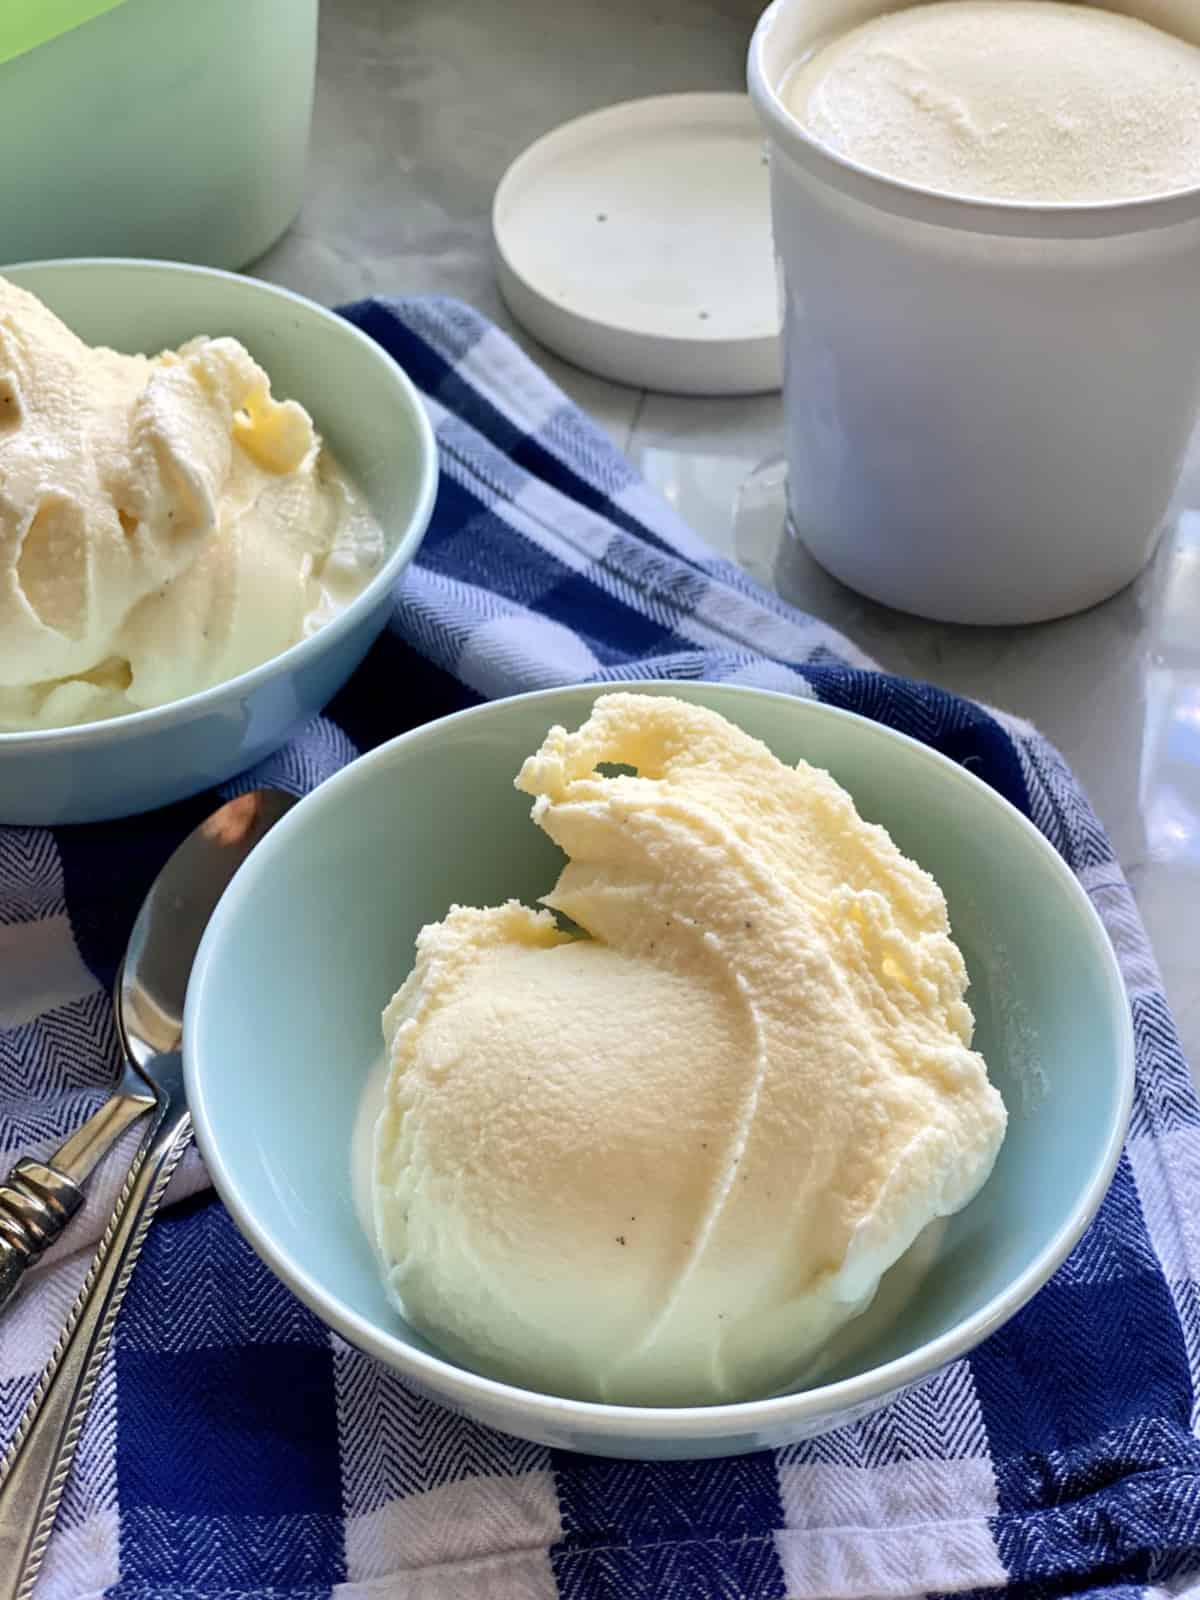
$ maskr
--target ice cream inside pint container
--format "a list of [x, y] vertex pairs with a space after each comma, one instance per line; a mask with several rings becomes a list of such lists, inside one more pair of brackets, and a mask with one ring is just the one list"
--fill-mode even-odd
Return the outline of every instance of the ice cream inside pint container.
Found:
[[[749, 83], [769, 144], [774, 232], [784, 307], [784, 380], [789, 516], [797, 534], [833, 575], [875, 600], [934, 619], [979, 624], [1014, 624], [1049, 619], [1098, 603], [1131, 582], [1149, 559], [1169, 513], [1200, 403], [1200, 187], [1109, 204], [1054, 204], [964, 199], [907, 185], [840, 157], [806, 134], [780, 95], [796, 63], [826, 41], [894, 7], [881, 0], [776, 0], [759, 22], [749, 52]], [[1189, 0], [1109, 0], [1109, 5], [1200, 45], [1200, 17]]]

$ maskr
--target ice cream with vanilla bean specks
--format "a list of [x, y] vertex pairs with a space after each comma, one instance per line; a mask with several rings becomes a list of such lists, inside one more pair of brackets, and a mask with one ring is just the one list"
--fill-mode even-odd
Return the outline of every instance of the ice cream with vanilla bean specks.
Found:
[[455, 1360], [519, 1385], [591, 1400], [656, 1405], [733, 1402], [795, 1382], [829, 1339], [870, 1302], [882, 1276], [933, 1219], [964, 1207], [988, 1177], [1005, 1129], [1005, 1109], [972, 1042], [966, 973], [937, 883], [870, 822], [829, 774], [802, 762], [794, 768], [716, 713], [668, 696], [605, 694], [577, 732], [553, 727], [515, 781], [533, 799], [532, 816], [568, 859], [542, 906], [455, 907], [419, 935], [414, 968], [383, 1016], [391, 1073], [375, 1137], [374, 1217], [386, 1283], [410, 1321]]
[[360, 493], [334, 462], [303, 407], [272, 395], [268, 376], [237, 339], [196, 337], [180, 349], [149, 357], [90, 347], [34, 296], [0, 276], [0, 731], [59, 727], [163, 705], [237, 676], [284, 651], [337, 614], [366, 584], [382, 562], [383, 536]]

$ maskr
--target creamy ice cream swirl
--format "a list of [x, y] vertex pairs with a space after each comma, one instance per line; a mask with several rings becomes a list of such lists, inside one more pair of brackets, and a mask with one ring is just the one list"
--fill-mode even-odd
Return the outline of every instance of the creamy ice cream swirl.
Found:
[[362, 498], [331, 459], [302, 406], [273, 398], [267, 375], [236, 339], [204, 337], [152, 358], [89, 347], [33, 296], [0, 277], [0, 729], [59, 726], [163, 704], [233, 677], [282, 652], [343, 607], [365, 584], [382, 560], [382, 534]]
[[415, 968], [384, 1017], [392, 1074], [376, 1141], [376, 1228], [390, 1287], [410, 1318], [451, 1354], [496, 1376], [562, 1393], [628, 1403], [671, 1404], [741, 1399], [795, 1380], [836, 1330], [869, 1302], [881, 1277], [932, 1219], [960, 1209], [986, 1179], [1004, 1130], [1004, 1109], [971, 1042], [965, 971], [937, 884], [856, 813], [850, 797], [823, 771], [789, 767], [716, 714], [666, 697], [606, 695], [577, 734], [553, 729], [517, 782], [534, 799], [533, 818], [570, 858], [545, 904], [585, 934], [514, 902], [490, 909], [456, 908], [421, 934]]

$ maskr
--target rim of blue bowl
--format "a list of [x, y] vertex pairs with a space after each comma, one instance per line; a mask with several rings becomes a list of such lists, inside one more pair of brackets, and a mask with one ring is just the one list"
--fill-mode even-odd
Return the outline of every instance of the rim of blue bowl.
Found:
[[401, 748], [436, 740], [448, 725], [483, 719], [514, 702], [541, 702], [549, 708], [588, 689], [596, 693], [687, 690], [687, 681], [648, 679], [537, 690], [468, 708], [412, 729], [356, 760], [318, 786], [276, 825], [233, 879], [214, 913], [197, 953], [184, 1011], [184, 1076], [196, 1137], [217, 1193], [263, 1262], [324, 1322], [361, 1349], [469, 1414], [483, 1401], [494, 1417], [501, 1410], [511, 1431], [521, 1437], [523, 1417], [535, 1438], [549, 1429], [572, 1428], [616, 1441], [652, 1437], [659, 1443], [696, 1441], [755, 1434], [839, 1416], [908, 1388], [964, 1354], [1010, 1319], [1049, 1279], [1067, 1257], [1098, 1210], [1120, 1159], [1132, 1106], [1135, 1064], [1132, 1018], [1117, 957], [1099, 916], [1076, 876], [1047, 839], [1016, 807], [968, 770], [915, 739], [861, 715], [799, 696], [742, 685], [711, 684], [737, 698], [778, 700], [797, 708], [797, 714], [848, 720], [883, 742], [900, 741], [953, 783], [970, 790], [1015, 823], [1075, 901], [1108, 985], [1118, 1043], [1116, 1104], [1101, 1159], [1057, 1235], [1004, 1291], [943, 1335], [862, 1374], [772, 1397], [706, 1406], [646, 1407], [577, 1400], [503, 1383], [419, 1350], [342, 1303], [271, 1238], [246, 1202], [213, 1134], [202, 1066], [193, 1044], [212, 969], [227, 923], [297, 832], [317, 821], [322, 810], [335, 810], [346, 789], [375, 781]]
[[251, 298], [290, 302], [320, 321], [331, 325], [390, 376], [411, 414], [418, 438], [419, 476], [414, 510], [404, 531], [369, 582], [335, 617], [304, 639], [242, 673], [190, 695], [163, 704], [89, 722], [56, 727], [0, 731], [0, 757], [7, 751], [50, 745], [77, 747], [103, 743], [124, 734], [149, 732], [187, 720], [231, 697], [247, 694], [272, 677], [300, 665], [347, 634], [390, 590], [421, 544], [431, 518], [438, 485], [438, 453], [433, 430], [418, 390], [401, 366], [381, 346], [335, 312], [289, 289], [220, 269], [146, 258], [77, 257], [23, 261], [0, 266], [3, 277], [31, 270], [73, 273], [98, 267], [115, 267], [129, 271], [218, 279], [234, 283]]

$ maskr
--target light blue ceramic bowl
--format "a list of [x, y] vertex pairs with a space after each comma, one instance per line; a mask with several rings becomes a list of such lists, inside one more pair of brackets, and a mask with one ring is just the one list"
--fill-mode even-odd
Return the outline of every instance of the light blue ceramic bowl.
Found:
[[336, 315], [296, 295], [259, 281], [204, 268], [148, 261], [93, 259], [24, 264], [0, 271], [41, 298], [85, 340], [129, 352], [155, 352], [201, 333], [230, 334], [240, 339], [267, 370], [276, 393], [303, 403], [350, 474], [363, 489], [388, 540], [386, 562], [365, 589], [334, 621], [294, 647], [233, 680], [159, 708], [67, 729], [0, 733], [0, 823], [55, 824], [93, 821], [141, 812], [190, 795], [253, 765], [284, 743], [295, 729], [320, 711], [350, 676], [386, 622], [395, 584], [421, 542], [432, 511], [437, 481], [436, 444], [418, 393], [400, 368], [378, 345]]
[[1130, 1017], [1116, 961], [1103, 929], [1078, 883], [1042, 835], [978, 779], [921, 745], [852, 714], [761, 690], [700, 684], [631, 685], [708, 704], [764, 741], [787, 762], [803, 757], [828, 769], [852, 792], [864, 816], [886, 825], [900, 846], [935, 874], [947, 894], [954, 931], [970, 969], [978, 1042], [1010, 1110], [1010, 1128], [993, 1175], [977, 1199], [948, 1225], [928, 1274], [903, 1308], [814, 1388], [780, 1397], [712, 1408], [650, 1409], [583, 1403], [506, 1386], [453, 1365], [405, 1325], [386, 1299], [351, 1196], [350, 1155], [354, 1118], [370, 1065], [380, 1055], [379, 1013], [411, 966], [415, 932], [455, 901], [488, 904], [516, 895], [530, 901], [552, 883], [562, 858], [528, 818], [530, 801], [511, 787], [518, 766], [554, 722], [577, 726], [601, 690], [593, 686], [543, 692], [471, 709], [398, 738], [328, 781], [281, 822], [239, 874], [214, 915], [195, 968], [185, 1017], [185, 1071], [199, 1140], [219, 1193], [262, 1258], [323, 1320], [427, 1394], [491, 1426], [555, 1446], [635, 1458], [700, 1457], [781, 1445], [869, 1412], [984, 1339], [1028, 1300], [1060, 1264], [1098, 1207], [1117, 1161], [1130, 1107], [1133, 1051]]

